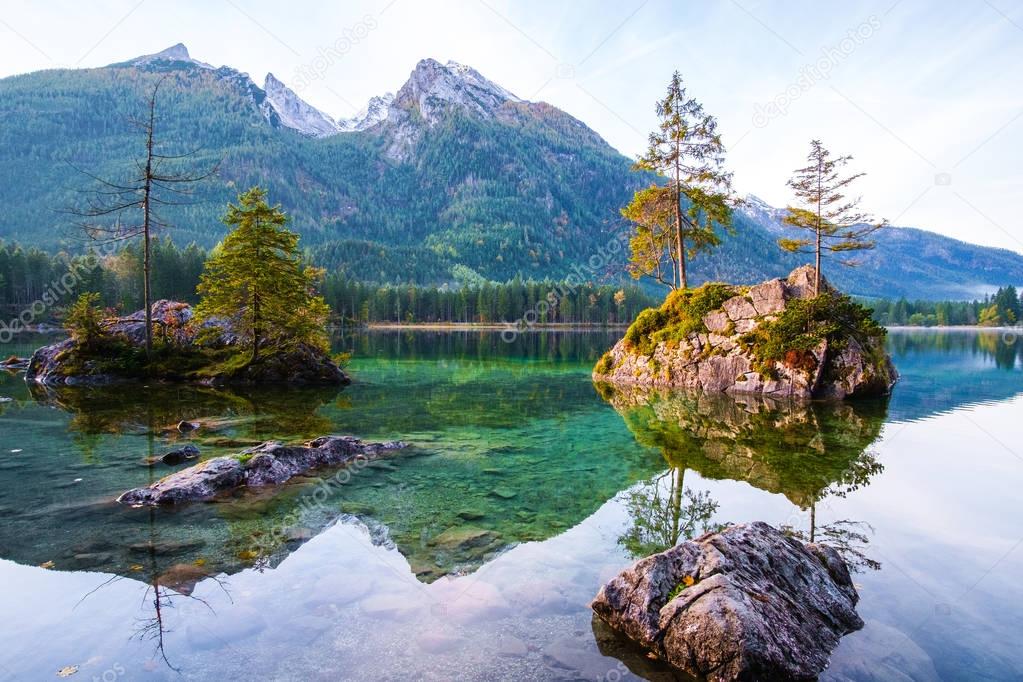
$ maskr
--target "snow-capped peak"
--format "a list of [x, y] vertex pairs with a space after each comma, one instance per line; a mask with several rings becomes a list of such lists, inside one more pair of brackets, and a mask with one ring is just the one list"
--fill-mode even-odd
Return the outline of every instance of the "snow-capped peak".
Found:
[[187, 62], [205, 68], [213, 68], [211, 65], [191, 58], [187, 48], [183, 43], [178, 43], [174, 45], [154, 54], [144, 55], [131, 60], [129, 63], [138, 66], [145, 65], [156, 61], [179, 62]]
[[[272, 108], [279, 118], [281, 125], [314, 137], [323, 137], [335, 134], [341, 130], [336, 122], [330, 117], [306, 102], [271, 73], [267, 73], [263, 88], [266, 94], [264, 105]], [[264, 110], [264, 114], [269, 113]]]
[[507, 90], [487, 79], [470, 67], [452, 61], [444, 65], [433, 59], [424, 59], [418, 63], [406, 84], [399, 90], [395, 98], [394, 106], [401, 109], [417, 108], [429, 125], [439, 120], [441, 111], [451, 105], [459, 106], [484, 117], [490, 118], [498, 108], [508, 101], [517, 102], [522, 101]]
[[387, 118], [389, 109], [396, 95], [389, 92], [379, 96], [375, 96], [370, 99], [365, 107], [354, 116], [347, 119], [339, 119], [337, 123], [340, 131], [347, 132], [364, 130], [374, 126]]
[[774, 207], [764, 200], [752, 194], [747, 194], [743, 203], [739, 205], [740, 210], [755, 221], [763, 225], [773, 232], [778, 233], [784, 232], [786, 229], [782, 221], [787, 213], [786, 209]]
[[173, 59], [185, 61], [190, 61], [191, 58], [186, 46], [182, 43], [178, 43], [152, 56], [167, 59]]
[[471, 67], [449, 60], [445, 65], [446, 68], [459, 76], [468, 83], [476, 87], [494, 94], [506, 100], [517, 102], [521, 102], [522, 100], [506, 89], [484, 77], [477, 71]]

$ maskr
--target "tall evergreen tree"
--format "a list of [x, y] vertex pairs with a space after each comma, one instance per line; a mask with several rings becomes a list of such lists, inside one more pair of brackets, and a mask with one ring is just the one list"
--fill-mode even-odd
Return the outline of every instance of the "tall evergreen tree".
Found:
[[298, 235], [285, 228], [288, 219], [279, 206], [271, 206], [266, 202], [267, 192], [257, 186], [238, 196], [238, 205], [230, 204], [223, 220], [232, 230], [212, 253], [197, 289], [202, 297], [196, 312], [198, 320], [230, 319], [234, 329], [251, 350], [250, 362], [258, 361], [261, 347], [306, 343], [327, 349], [325, 328], [330, 310], [322, 298], [314, 293], [314, 286], [322, 271], [304, 265], [298, 254]]
[[[650, 134], [648, 150], [636, 163], [637, 170], [652, 171], [669, 179], [665, 188], [657, 185], [638, 192], [623, 213], [647, 233], [632, 245], [641, 249], [638, 261], [648, 263], [662, 245], [670, 255], [675, 272], [672, 288], [688, 288], [687, 260], [700, 252], [714, 248], [721, 242], [715, 231], [715, 224], [731, 229], [731, 174], [723, 170], [725, 149], [718, 132], [716, 119], [705, 112], [702, 105], [688, 95], [678, 71], [673, 74], [664, 99], [657, 102], [658, 130]], [[663, 230], [664, 206], [668, 206], [670, 221], [667, 231]], [[650, 223], [635, 221], [635, 217], [651, 219]]]
[[[790, 252], [815, 254], [815, 293], [820, 294], [822, 256], [826, 253], [843, 253], [852, 251], [874, 249], [875, 243], [867, 238], [888, 224], [884, 221], [874, 224], [868, 215], [859, 211], [860, 198], [850, 199], [846, 196], [849, 186], [865, 173], [842, 176], [842, 170], [853, 157], [849, 155], [830, 159], [830, 153], [819, 140], [811, 140], [811, 149], [807, 159], [808, 165], [795, 171], [788, 183], [803, 206], [789, 207], [784, 223], [811, 232], [812, 237], [803, 239], [781, 238], [778, 242], [782, 249]], [[849, 266], [856, 265], [855, 261], [838, 259], [841, 264]]]

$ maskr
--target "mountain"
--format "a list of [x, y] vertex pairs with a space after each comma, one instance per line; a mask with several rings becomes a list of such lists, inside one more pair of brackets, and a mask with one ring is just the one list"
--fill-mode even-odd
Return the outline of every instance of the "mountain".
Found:
[[[853, 268], [832, 265], [826, 273], [827, 277], [843, 290], [866, 296], [957, 299], [962, 300], [980, 298], [1002, 285], [1023, 283], [1023, 256], [1010, 250], [979, 246], [916, 228], [892, 226], [875, 233], [872, 237], [876, 244], [875, 249], [850, 255], [859, 265]], [[748, 195], [740, 211], [762, 228], [774, 240], [783, 237], [795, 238], [805, 236], [804, 231], [783, 224], [785, 209], [773, 207], [754, 195]]]
[[201, 150], [187, 162], [202, 167], [220, 161], [220, 175], [197, 192], [194, 204], [163, 209], [175, 240], [213, 246], [225, 232], [219, 217], [240, 189], [259, 183], [291, 214], [293, 227], [320, 263], [370, 281], [444, 282], [475, 275], [501, 281], [517, 276], [563, 278], [611, 238], [611, 231], [620, 221], [618, 211], [644, 179], [631, 172], [629, 161], [578, 120], [549, 105], [522, 101], [467, 67], [423, 59], [395, 95], [371, 101], [365, 116], [330, 135], [323, 118], [273, 78], [261, 88], [245, 73], [226, 66], [215, 67], [194, 60], [182, 46], [161, 53], [101, 68], [39, 72], [0, 79], [0, 237], [50, 247], [79, 244], [60, 210], [83, 200], [78, 189], [91, 183], [75, 167], [113, 179], [129, 170], [143, 142], [128, 119], [139, 114], [153, 85], [160, 80], [157, 132], [165, 154]]
[[[314, 107], [270, 73], [260, 86], [241, 70], [199, 62], [180, 43], [164, 51], [100, 68], [46, 70], [0, 80], [0, 238], [51, 248], [82, 248], [63, 209], [83, 201], [79, 190], [91, 181], [75, 168], [115, 179], [126, 174], [143, 145], [129, 118], [139, 115], [154, 84], [159, 81], [157, 136], [164, 154], [196, 153], [180, 164], [203, 167], [220, 162], [219, 176], [199, 188], [191, 203], [162, 209], [176, 242], [213, 246], [225, 233], [219, 215], [240, 190], [259, 183], [286, 209], [311, 256], [321, 264], [367, 281], [441, 283], [481, 277], [501, 281], [515, 277], [563, 279], [574, 272], [595, 277], [620, 276], [623, 251], [618, 249], [610, 268], [589, 269], [590, 259], [619, 245], [624, 224], [618, 210], [652, 177], [631, 171], [631, 163], [584, 123], [549, 104], [524, 100], [465, 65], [422, 59], [396, 93], [372, 98], [360, 115], [340, 121]], [[961, 296], [1023, 281], [1023, 255], [965, 244], [919, 230], [891, 230], [856, 272], [827, 272], [836, 283], [859, 294], [919, 297]], [[777, 249], [778, 209], [750, 201], [735, 217], [736, 229], [715, 254], [695, 260], [695, 280], [757, 281], [788, 272], [803, 259]]]
[[[339, 133], [340, 128], [337, 122], [319, 110], [307, 103], [271, 73], [267, 73], [263, 88], [266, 95], [264, 106], [273, 110], [281, 125], [314, 137], [321, 137]], [[273, 120], [268, 111], [264, 108], [268, 121]]]
[[338, 119], [338, 126], [339, 132], [349, 132], [365, 130], [373, 126], [387, 118], [390, 107], [394, 99], [394, 93], [385, 93], [384, 95], [372, 97], [364, 108], [353, 117], [348, 119]]

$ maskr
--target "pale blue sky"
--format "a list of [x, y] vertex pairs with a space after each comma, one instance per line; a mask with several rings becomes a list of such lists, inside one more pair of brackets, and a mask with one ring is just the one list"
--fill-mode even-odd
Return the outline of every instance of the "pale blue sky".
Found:
[[790, 198], [784, 182], [803, 159], [809, 139], [819, 137], [836, 153], [853, 153], [856, 168], [868, 172], [860, 187], [866, 208], [898, 224], [922, 227], [967, 240], [1023, 251], [1020, 199], [1023, 189], [1023, 3], [1008, 0], [815, 2], [623, 0], [600, 2], [473, 0], [428, 3], [421, 0], [346, 1], [325, 3], [242, 0], [47, 2], [45, 8], [26, 0], [5, 0], [0, 11], [0, 76], [46, 68], [103, 65], [184, 42], [195, 59], [248, 71], [259, 84], [268, 70], [334, 117], [352, 115], [370, 96], [400, 87], [419, 58], [430, 57], [467, 63], [521, 97], [550, 102], [584, 121], [624, 154], [635, 156], [655, 122], [652, 109], [674, 68], [680, 70], [690, 90], [720, 122], [737, 188], [783, 206]]

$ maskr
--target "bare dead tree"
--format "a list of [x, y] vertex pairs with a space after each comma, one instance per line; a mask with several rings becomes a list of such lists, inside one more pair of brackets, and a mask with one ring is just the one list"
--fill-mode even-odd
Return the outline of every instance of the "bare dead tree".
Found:
[[196, 156], [202, 149], [194, 149], [183, 154], [172, 155], [160, 153], [156, 136], [157, 118], [157, 97], [166, 75], [157, 81], [149, 95], [145, 115], [129, 121], [141, 131], [144, 141], [144, 157], [134, 160], [134, 168], [125, 180], [117, 180], [103, 177], [75, 167], [76, 170], [94, 181], [97, 186], [81, 191], [88, 197], [83, 205], [70, 208], [66, 211], [79, 219], [74, 223], [89, 240], [109, 244], [141, 237], [143, 248], [143, 293], [145, 312], [145, 343], [147, 358], [152, 356], [152, 341], [151, 238], [156, 229], [172, 227], [159, 214], [156, 207], [192, 204], [191, 197], [195, 184], [214, 175], [219, 168], [219, 162], [202, 171], [184, 171], [173, 168], [174, 164]]

